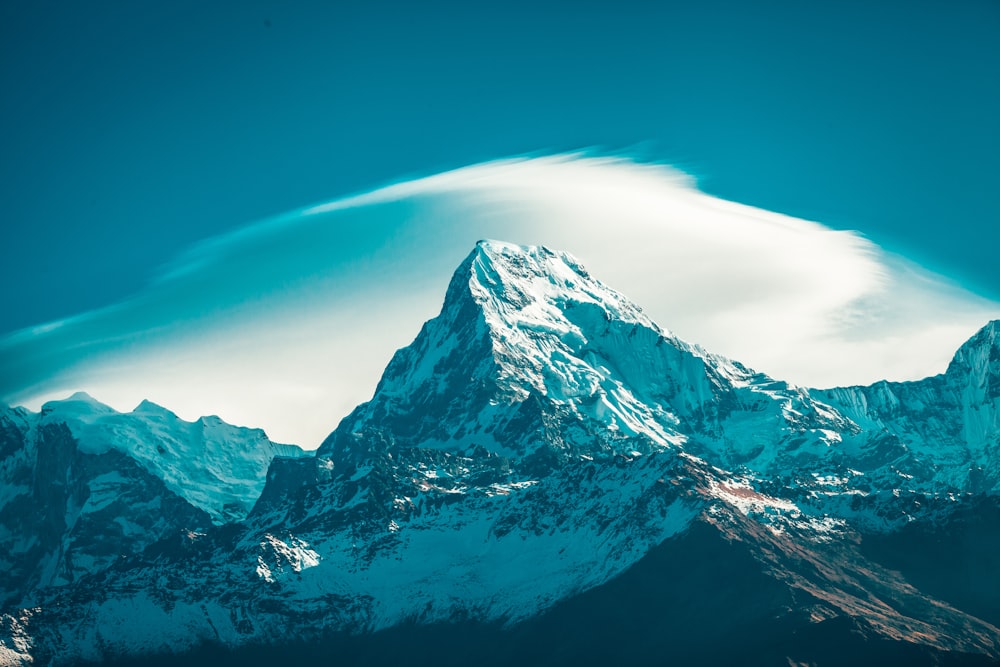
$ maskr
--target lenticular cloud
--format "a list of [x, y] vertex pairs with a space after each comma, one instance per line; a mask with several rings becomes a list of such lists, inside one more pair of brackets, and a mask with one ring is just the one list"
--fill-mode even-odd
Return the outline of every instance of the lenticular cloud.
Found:
[[914, 379], [942, 371], [955, 348], [988, 320], [1000, 316], [1000, 307], [879, 248], [860, 235], [714, 198], [698, 191], [689, 177], [667, 167], [636, 164], [624, 159], [561, 156], [492, 162], [405, 182], [268, 220], [194, 246], [162, 270], [136, 297], [100, 310], [0, 338], [0, 399], [36, 408], [46, 399], [83, 389], [121, 410], [148, 398], [190, 418], [211, 412], [235, 423], [264, 427], [273, 438], [313, 448], [354, 405], [368, 398], [393, 350], [410, 342], [424, 320], [436, 314], [451, 273], [479, 238], [495, 238], [528, 245], [547, 245], [577, 255], [595, 276], [636, 301], [654, 321], [681, 337], [780, 378], [805, 386], [860, 384], [882, 379]]

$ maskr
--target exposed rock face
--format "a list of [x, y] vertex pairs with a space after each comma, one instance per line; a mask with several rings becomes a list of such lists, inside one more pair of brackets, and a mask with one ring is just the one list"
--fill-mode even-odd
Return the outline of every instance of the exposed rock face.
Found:
[[246, 516], [263, 487], [263, 473], [276, 453], [302, 456], [300, 448], [270, 443], [261, 431], [230, 426], [213, 417], [189, 423], [147, 401], [131, 413], [121, 414], [81, 393], [66, 400], [47, 403], [38, 415], [22, 409], [0, 409], [0, 572], [0, 600], [5, 605], [33, 605], [40, 590], [69, 585], [144, 553], [151, 545], [186, 534], [202, 535], [214, 524]]
[[[249, 498], [251, 473], [225, 480], [217, 498], [199, 470], [154, 464], [142, 455], [161, 431], [128, 432], [128, 447], [96, 447], [91, 430], [9, 409], [0, 419], [0, 446], [5, 484], [39, 477], [76, 482], [24, 487], [33, 502], [60, 509], [29, 520], [23, 507], [2, 504], [3, 540], [38, 534], [39, 551], [21, 550], [21, 571], [45, 571], [43, 554], [81, 551], [91, 559], [61, 580], [34, 578], [13, 593], [0, 626], [0, 662], [142, 659], [188, 651], [188, 662], [255, 664], [281, 657], [335, 655], [351, 660], [502, 664], [514, 658], [548, 664], [576, 664], [583, 660], [852, 664], [977, 664], [1000, 657], [1000, 631], [989, 602], [947, 577], [932, 577], [933, 563], [905, 561], [906, 545], [992, 520], [998, 486], [997, 339], [993, 323], [961, 349], [946, 374], [917, 383], [817, 391], [794, 387], [681, 341], [651, 322], [636, 305], [590, 276], [574, 258], [548, 250], [482, 241], [455, 273], [440, 314], [391, 360], [373, 397], [346, 417], [312, 458], [275, 457], [252, 512], [227, 512], [221, 498]], [[68, 498], [105, 498], [96, 486], [113, 469], [115, 500], [83, 522], [67, 519]], [[120, 556], [99, 550], [119, 513], [138, 528], [122, 532]], [[262, 446], [268, 458], [284, 452]], [[989, 565], [976, 570], [989, 582]]]
[[1000, 322], [994, 321], [984, 327], [960, 348], [944, 374], [913, 382], [881, 382], [868, 387], [850, 387], [813, 393], [837, 407], [844, 414], [871, 433], [879, 432], [913, 460], [912, 472], [932, 487], [948, 486], [958, 491], [973, 493], [995, 493], [1000, 484]]

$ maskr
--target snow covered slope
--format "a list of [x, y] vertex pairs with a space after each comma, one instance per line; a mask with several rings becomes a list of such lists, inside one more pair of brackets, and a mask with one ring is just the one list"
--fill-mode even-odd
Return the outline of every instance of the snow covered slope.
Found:
[[[342, 635], [460, 622], [512, 632], [511, 628], [543, 627], [571, 608], [586, 614], [588, 596], [615, 600], [599, 592], [650, 570], [649, 562], [689, 563], [689, 570], [666, 571], [651, 613], [674, 639], [660, 659], [722, 659], [721, 648], [683, 639], [709, 635], [695, 624], [730, 613], [718, 626], [736, 628], [747, 614], [780, 661], [816, 662], [824, 656], [794, 643], [820, 626], [831, 647], [863, 639], [877, 643], [886, 661], [936, 664], [942, 656], [1000, 657], [997, 623], [925, 593], [864, 550], [871, 535], [894, 535], [911, 523], [940, 530], [970, 511], [969, 460], [990, 471], [997, 464], [990, 362], [996, 338], [968, 344], [953, 363], [955, 403], [892, 403], [861, 405], [866, 389], [814, 392], [786, 384], [679, 340], [650, 321], [638, 307], [594, 278], [569, 254], [484, 240], [457, 269], [440, 311], [389, 364], [371, 400], [352, 411], [312, 457], [275, 457], [253, 509], [242, 522], [201, 528], [196, 515], [179, 518], [157, 543], [137, 543], [114, 568], [98, 568], [65, 586], [32, 585], [31, 604], [12, 608], [0, 620], [0, 643], [15, 664], [30, 657], [55, 663], [196, 651], [205, 642], [229, 648], [324, 644]], [[178, 461], [196, 450], [192, 433], [208, 432], [149, 406], [132, 413], [143, 428], [80, 397], [40, 416], [41, 428], [59, 428], [81, 457], [119, 454], [193, 507], [201, 497], [174, 479], [196, 479], [208, 498], [215, 483]], [[0, 450], [21, 457], [30, 447], [31, 415], [14, 409], [0, 421]], [[746, 595], [711, 600], [718, 579], [691, 564], [699, 561], [726, 563], [724, 587], [747, 584]], [[938, 457], [928, 422], [953, 438]], [[996, 481], [986, 473], [980, 490], [996, 494]], [[45, 421], [61, 410], [70, 429]], [[705, 610], [705, 618], [677, 613], [678, 608]], [[705, 654], [670, 653], [673, 644]]]
[[914, 459], [912, 474], [935, 481], [959, 491], [974, 493], [995, 493], [1000, 486], [1000, 320], [986, 325], [958, 350], [944, 374], [913, 382], [880, 382], [867, 387], [850, 387], [814, 392], [871, 433], [883, 433]]
[[[521, 457], [534, 455], [540, 447], [587, 453], [642, 453], [680, 447], [729, 465], [746, 464], [764, 470], [788, 454], [792, 443], [797, 452], [825, 453], [831, 440], [858, 429], [834, 411], [812, 400], [808, 393], [683, 342], [657, 326], [623, 296], [591, 277], [578, 261], [565, 253], [482, 240], [453, 276], [441, 314], [424, 326], [414, 343], [398, 352], [387, 367], [373, 399], [350, 414], [318, 451], [322, 457], [337, 449], [338, 440], [368, 426], [390, 431], [400, 444], [460, 449], [473, 443], [499, 454]], [[756, 428], [764, 418], [774, 421], [776, 428]], [[590, 439], [575, 437], [583, 427]]]
[[951, 477], [938, 475], [919, 457], [880, 428], [866, 428], [825, 401], [826, 396], [769, 377], [676, 338], [649, 320], [635, 304], [594, 278], [571, 256], [545, 249], [482, 240], [454, 274], [440, 315], [425, 324], [413, 344], [398, 351], [387, 367], [373, 398], [350, 414], [319, 449], [321, 459], [350, 447], [358, 434], [377, 430], [383, 438], [404, 447], [432, 447], [458, 452], [473, 446], [527, 463], [539, 462], [541, 472], [567, 457], [620, 455], [632, 456], [679, 450], [732, 473], [742, 483], [796, 496], [796, 508], [816, 515], [848, 513], [873, 525], [906, 521], [905, 500], [865, 499], [874, 489], [946, 493], [966, 490]]
[[207, 512], [216, 523], [242, 519], [260, 496], [268, 466], [275, 456], [294, 457], [306, 454], [300, 447], [271, 442], [262, 430], [233, 426], [214, 416], [203, 417], [193, 422], [184, 421], [172, 412], [149, 401], [143, 401], [131, 413], [119, 413], [80, 391], [66, 400], [47, 402], [41, 409], [40, 424], [66, 423], [83, 453], [98, 454], [114, 449], [125, 453], [153, 475], [161, 479], [169, 489], [193, 505]]
[[103, 570], [167, 538], [204, 532], [214, 524], [245, 517], [261, 492], [270, 460], [275, 456], [302, 456], [300, 448], [272, 443], [259, 430], [236, 428], [211, 417], [190, 423], [147, 401], [128, 414], [118, 413], [81, 392], [63, 401], [50, 402], [37, 414], [22, 409], [0, 408], [0, 572], [0, 601], [31, 600], [33, 590], [65, 585]]

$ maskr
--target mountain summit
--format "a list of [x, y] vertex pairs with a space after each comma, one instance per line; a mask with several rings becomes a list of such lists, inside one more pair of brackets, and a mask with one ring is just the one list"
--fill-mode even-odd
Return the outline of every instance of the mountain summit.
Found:
[[[922, 381], [818, 391], [795, 387], [678, 339], [649, 320], [637, 305], [592, 277], [572, 255], [482, 240], [456, 270], [440, 313], [391, 359], [371, 399], [346, 417], [312, 457], [274, 456], [252, 512], [224, 525], [211, 525], [203, 511], [176, 515], [175, 535], [137, 531], [119, 538], [132, 546], [117, 563], [95, 562], [73, 581], [48, 580], [29, 587], [0, 620], [0, 659], [11, 663], [137, 660], [184, 654], [186, 662], [248, 664], [331, 655], [351, 663], [479, 664], [615, 662], [625, 664], [985, 664], [1000, 657], [1000, 611], [987, 591], [998, 578], [989, 558], [1000, 521], [997, 468], [992, 325], [962, 348], [946, 374]], [[23, 412], [13, 411], [2, 422], [6, 456], [29, 450], [38, 439]], [[58, 433], [70, 445], [87, 450], [91, 431], [72, 423], [110, 423], [114, 415], [82, 419], [75, 411]], [[140, 455], [150, 434], [112, 430], [128, 442], [115, 450]], [[132, 414], [146, 422], [172, 423], [169, 411], [143, 404]], [[962, 550], [913, 549], [958, 537], [967, 540]], [[169, 472], [139, 457], [140, 465], [170, 485]], [[48, 428], [58, 428], [57, 410], [47, 413]]]
[[847, 416], [870, 432], [880, 431], [890, 437], [913, 461], [906, 471], [933, 488], [943, 484], [966, 492], [995, 494], [1000, 487], [1000, 320], [987, 324], [959, 348], [944, 374], [913, 382], [882, 382], [866, 387], [841, 388], [815, 393], [837, 406]]
[[[361, 424], [374, 424], [391, 431], [401, 444], [446, 447], [458, 451], [473, 443], [505, 455], [526, 455], [542, 443], [534, 438], [524, 441], [523, 421], [541, 419], [543, 406], [601, 423], [610, 433], [643, 434], [661, 447], [678, 441], [630, 392], [625, 379], [600, 353], [615, 354], [608, 344], [598, 351], [589, 346], [591, 341], [607, 342], [616, 335], [611, 328], [633, 336], [640, 331], [653, 342], [668, 340], [630, 301], [591, 277], [573, 257], [543, 248], [524, 248], [494, 241], [481, 241], [452, 277], [440, 315], [425, 324], [413, 344], [395, 353], [371, 401], [353, 412], [331, 437], [357, 431]], [[625, 341], [615, 341], [623, 372], [634, 373], [639, 360], [625, 359], [631, 346]], [[335, 440], [327, 440], [320, 449], [321, 456], [335, 447]], [[471, 414], [480, 420], [468, 423]]]
[[[494, 241], [481, 241], [453, 275], [440, 315], [425, 324], [413, 344], [398, 351], [387, 367], [372, 400], [352, 412], [319, 450], [320, 457], [335, 452], [339, 440], [368, 428], [389, 432], [399, 445], [443, 448], [458, 452], [473, 444], [506, 456], [523, 457], [533, 453], [596, 454], [642, 452], [683, 447], [726, 463], [753, 461], [763, 467], [782, 454], [781, 440], [794, 436], [797, 449], [827, 449], [826, 442], [853, 427], [831, 409], [812, 402], [807, 393], [680, 340], [660, 328], [625, 297], [592, 277], [576, 258], [541, 247], [522, 247]], [[768, 433], [745, 434], [739, 427], [746, 413], [766, 410], [780, 425]], [[587, 435], [571, 435], [582, 427]]]

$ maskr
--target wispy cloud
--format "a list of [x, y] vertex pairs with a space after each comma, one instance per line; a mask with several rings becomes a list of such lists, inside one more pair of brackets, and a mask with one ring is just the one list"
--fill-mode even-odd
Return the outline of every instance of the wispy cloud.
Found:
[[776, 376], [809, 386], [865, 383], [883, 378], [912, 379], [942, 371], [955, 348], [988, 319], [1000, 317], [1000, 307], [881, 249], [857, 234], [713, 198], [698, 191], [690, 178], [670, 168], [611, 158], [559, 156], [493, 162], [406, 182], [272, 219], [196, 245], [162, 270], [145, 290], [130, 300], [62, 321], [24, 330], [0, 340], [0, 397], [35, 408], [45, 399], [83, 388], [122, 410], [150, 397], [190, 419], [208, 411], [237, 423], [264, 427], [274, 438], [314, 447], [356, 403], [368, 399], [390, 354], [413, 338], [422, 321], [437, 313], [450, 273], [480, 237], [500, 238], [523, 244], [544, 244], [576, 254], [601, 279], [634, 299], [653, 319], [680, 336]]

